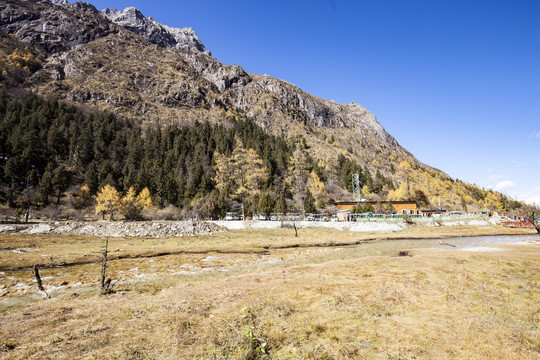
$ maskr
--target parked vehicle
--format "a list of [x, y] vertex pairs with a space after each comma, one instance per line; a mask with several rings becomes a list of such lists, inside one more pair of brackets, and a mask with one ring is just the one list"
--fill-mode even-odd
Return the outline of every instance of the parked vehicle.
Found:
[[241, 220], [241, 215], [237, 213], [233, 212], [227, 212], [225, 218], [225, 220], [230, 221], [237, 220]]

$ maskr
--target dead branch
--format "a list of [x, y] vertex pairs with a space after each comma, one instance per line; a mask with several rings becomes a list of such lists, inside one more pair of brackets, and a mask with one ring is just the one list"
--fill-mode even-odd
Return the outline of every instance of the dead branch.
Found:
[[38, 266], [36, 263], [33, 268], [33, 273], [35, 277], [37, 282], [37, 286], [39, 290], [46, 299], [49, 299], [50, 297], [48, 293], [45, 290], [42, 284], [42, 281], [39, 272]]

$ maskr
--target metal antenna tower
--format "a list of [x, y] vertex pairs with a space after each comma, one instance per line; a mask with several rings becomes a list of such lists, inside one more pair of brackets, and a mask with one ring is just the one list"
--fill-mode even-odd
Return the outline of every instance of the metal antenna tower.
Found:
[[356, 174], [352, 174], [352, 178], [353, 194], [353, 199], [355, 202], [359, 202], [361, 200], [360, 183], [359, 179], [359, 175], [357, 172]]

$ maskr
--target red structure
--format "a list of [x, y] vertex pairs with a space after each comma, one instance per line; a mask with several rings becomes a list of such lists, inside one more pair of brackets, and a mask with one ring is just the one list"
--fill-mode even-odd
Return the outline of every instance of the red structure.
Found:
[[534, 228], [536, 227], [528, 220], [515, 220], [511, 221], [503, 222], [503, 226], [507, 227], [516, 228], [525, 228], [529, 227]]

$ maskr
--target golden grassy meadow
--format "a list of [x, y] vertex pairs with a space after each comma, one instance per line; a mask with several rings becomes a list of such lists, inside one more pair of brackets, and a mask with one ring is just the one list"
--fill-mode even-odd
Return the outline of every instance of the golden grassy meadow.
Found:
[[[397, 233], [371, 234], [323, 229], [301, 229], [296, 239], [293, 230], [238, 230], [203, 236], [159, 239], [143, 238], [110, 238], [108, 275], [118, 282], [110, 295], [99, 295], [100, 253], [104, 239], [96, 237], [0, 235], [0, 358], [7, 359], [390, 359], [540, 359], [540, 247], [536, 245], [504, 245], [505, 252], [467, 252], [440, 246], [437, 239], [455, 235], [478, 235], [517, 232], [495, 227], [413, 228]], [[44, 300], [37, 290], [30, 267], [36, 263], [42, 264], [43, 285], [52, 298]]]

